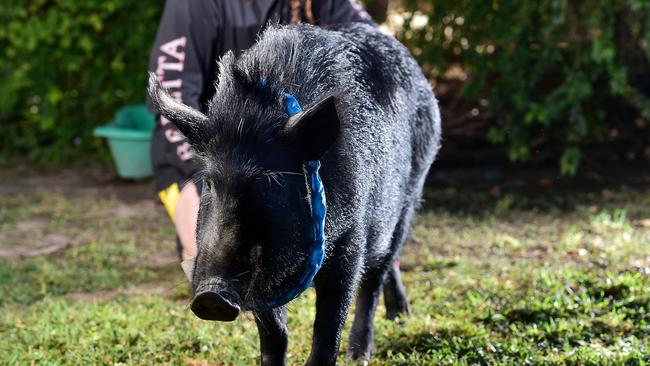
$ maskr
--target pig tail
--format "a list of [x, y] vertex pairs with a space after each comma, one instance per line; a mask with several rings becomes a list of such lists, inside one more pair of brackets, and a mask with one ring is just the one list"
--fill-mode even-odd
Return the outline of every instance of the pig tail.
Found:
[[290, 6], [291, 18], [291, 24], [297, 24], [302, 22], [301, 13], [302, 4], [304, 1], [304, 9], [305, 19], [308, 23], [315, 24], [315, 19], [313, 13], [312, 0], [291, 0]]

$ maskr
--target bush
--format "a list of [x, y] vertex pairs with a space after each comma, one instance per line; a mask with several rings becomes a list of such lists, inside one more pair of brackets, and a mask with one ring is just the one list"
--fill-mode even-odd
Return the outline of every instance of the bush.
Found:
[[585, 1], [543, 0], [537, 1], [403, 0], [404, 12], [393, 18], [393, 25], [397, 25], [397, 35], [412, 51], [430, 77], [439, 84], [454, 78], [462, 80], [464, 98], [474, 106], [470, 116], [489, 116], [489, 128], [482, 131], [492, 143], [507, 144], [507, 154], [511, 161], [534, 162], [556, 160], [563, 174], [575, 174], [582, 161], [618, 160], [623, 156], [631, 159], [650, 154], [647, 127], [650, 116], [650, 2], [643, 0], [603, 0]]
[[102, 1], [50, 0], [34, 0], [26, 2], [11, 2], [0, 5], [0, 19], [3, 25], [0, 29], [0, 112], [0, 152], [5, 156], [23, 156], [30, 160], [62, 162], [71, 158], [80, 159], [84, 154], [97, 155], [99, 141], [91, 137], [92, 128], [111, 119], [116, 109], [126, 104], [144, 102], [147, 63], [163, 4], [159, 1], [106, 0]]
[[[597, 0], [586, 2], [560, 0], [508, 1], [394, 0], [403, 7], [391, 17], [399, 38], [409, 47], [437, 87], [437, 93], [444, 98], [443, 84], [462, 85], [462, 103], [444, 101], [446, 136], [459, 128], [474, 139], [485, 139], [507, 147], [507, 155], [512, 161], [533, 162], [556, 161], [564, 174], [574, 174], [581, 163], [650, 157], [650, 134], [645, 130], [650, 120], [650, 2], [643, 0]], [[0, 122], [0, 153], [38, 161], [65, 162], [106, 151], [99, 140], [91, 137], [92, 128], [111, 119], [116, 109], [127, 104], [143, 102], [147, 62], [163, 3], [159, 1], [106, 0], [101, 2], [65, 0], [33, 0], [26, 2], [0, 5]], [[449, 110], [454, 104], [462, 118], [450, 118]], [[471, 133], [466, 132], [477, 125], [482, 127]], [[367, 2], [383, 7], [383, 1]]]

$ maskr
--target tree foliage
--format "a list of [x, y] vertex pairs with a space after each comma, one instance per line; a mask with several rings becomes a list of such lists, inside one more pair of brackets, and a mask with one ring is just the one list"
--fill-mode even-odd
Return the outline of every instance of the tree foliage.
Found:
[[[650, 156], [648, 127], [650, 119], [650, 2], [643, 0], [597, 0], [589, 1], [543, 0], [538, 1], [402, 0], [391, 18], [397, 30], [397, 37], [408, 46], [431, 78], [439, 86], [446, 80], [457, 78], [462, 86], [463, 107], [470, 119], [479, 114], [485, 125], [476, 136], [506, 147], [509, 159], [523, 162], [556, 161], [564, 174], [574, 174], [581, 163]], [[102, 2], [65, 0], [31, 0], [0, 5], [0, 143], [0, 153], [26, 156], [32, 160], [63, 161], [104, 150], [91, 135], [92, 127], [109, 121], [118, 107], [144, 101], [145, 70], [163, 3], [159, 1], [106, 0]], [[385, 1], [365, 2], [383, 7]]]
[[146, 68], [162, 5], [159, 1], [104, 0], [100, 1], [51, 0], [31, 0], [0, 4], [0, 69], [0, 150], [3, 154], [22, 155], [32, 160], [51, 161], [64, 161], [71, 157], [78, 158], [84, 153], [97, 151], [97, 140], [91, 137], [92, 128], [109, 120], [117, 108], [127, 104], [144, 101], [145, 93]]
[[535, 161], [556, 159], [563, 174], [575, 174], [581, 162], [589, 157], [593, 162], [619, 158], [622, 153], [631, 158], [648, 152], [648, 133], [645, 129], [650, 116], [650, 2], [643, 0], [597, 0], [589, 1], [543, 0], [537, 1], [403, 0], [405, 11], [397, 25], [399, 38], [411, 49], [430, 76], [436, 80], [447, 78], [455, 67], [463, 72], [463, 96], [477, 106], [478, 110], [492, 114], [487, 136], [491, 142], [506, 144], [508, 157], [514, 161]]

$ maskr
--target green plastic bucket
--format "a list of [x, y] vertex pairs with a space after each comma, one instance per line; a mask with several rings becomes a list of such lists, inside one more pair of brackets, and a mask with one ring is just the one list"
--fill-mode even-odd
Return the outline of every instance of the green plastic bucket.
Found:
[[107, 139], [112, 156], [115, 163], [118, 175], [123, 178], [134, 179], [140, 179], [150, 177], [152, 173], [150, 157], [150, 150], [152, 131], [155, 125], [154, 116], [149, 113], [146, 105], [134, 105], [122, 108], [117, 112], [114, 120], [106, 125], [100, 126], [94, 129], [94, 135], [98, 137], [103, 137]]

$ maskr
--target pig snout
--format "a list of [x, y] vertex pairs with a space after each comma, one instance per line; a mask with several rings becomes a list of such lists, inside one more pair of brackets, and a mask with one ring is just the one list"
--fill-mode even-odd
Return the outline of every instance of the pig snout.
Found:
[[224, 321], [232, 321], [236, 319], [240, 312], [240, 307], [237, 300], [238, 296], [233, 292], [218, 283], [213, 283], [202, 284], [198, 287], [194, 297], [191, 302], [191, 309], [197, 317], [205, 320]]

